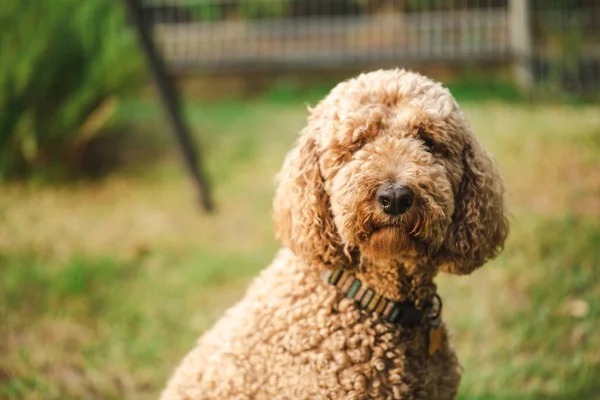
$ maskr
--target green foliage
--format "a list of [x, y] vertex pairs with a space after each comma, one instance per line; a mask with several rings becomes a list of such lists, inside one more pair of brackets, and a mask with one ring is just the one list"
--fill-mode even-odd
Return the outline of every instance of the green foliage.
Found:
[[417, 10], [419, 11], [433, 7], [435, 4], [435, 0], [407, 0], [406, 3], [407, 8], [411, 9], [412, 10]]
[[215, 21], [232, 18], [241, 18], [248, 20], [267, 18], [280, 18], [286, 15], [288, 11], [290, 0], [255, 0], [253, 1], [247, 1], [220, 3], [216, 2], [201, 2], [192, 6], [189, 8], [199, 21]]
[[258, 0], [254, 1], [244, 1], [239, 4], [239, 13], [248, 19], [266, 18], [273, 17], [282, 17], [286, 12], [288, 5], [288, 0]]
[[223, 18], [221, 10], [219, 4], [207, 3], [200, 3], [192, 8], [192, 11], [198, 20], [203, 21], [216, 21]]
[[56, 167], [64, 169], [84, 145], [95, 136], [102, 126], [109, 120], [117, 100], [124, 94], [138, 86], [141, 77], [140, 58], [135, 50], [134, 39], [126, 27], [124, 13], [120, 3], [109, 0], [56, 0], [52, 1], [34, 0], [4, 0], [0, 9], [0, 49], [0, 163], [0, 177], [33, 172]]

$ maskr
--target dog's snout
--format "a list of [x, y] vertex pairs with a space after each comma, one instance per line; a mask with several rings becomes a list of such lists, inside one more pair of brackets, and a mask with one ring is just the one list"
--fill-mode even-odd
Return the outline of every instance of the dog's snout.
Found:
[[377, 201], [380, 205], [385, 213], [389, 215], [400, 215], [405, 213], [412, 206], [414, 199], [414, 193], [409, 187], [397, 184], [391, 184], [383, 185], [377, 190], [376, 197]]

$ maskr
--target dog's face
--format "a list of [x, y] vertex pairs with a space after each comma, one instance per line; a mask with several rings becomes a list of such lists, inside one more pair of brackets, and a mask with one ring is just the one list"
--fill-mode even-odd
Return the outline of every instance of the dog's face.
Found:
[[[444, 138], [419, 129], [412, 129], [393, 122], [382, 121], [376, 136], [366, 139], [363, 146], [347, 156], [347, 161], [338, 168], [327, 169], [329, 178], [325, 180], [325, 188], [330, 197], [331, 209], [338, 232], [345, 246], [359, 249], [362, 255], [375, 260], [398, 257], [403, 259], [422, 258], [433, 254], [440, 248], [451, 221], [454, 209], [454, 194], [461, 177], [452, 171], [460, 169], [459, 159], [442, 148]], [[339, 160], [339, 154], [328, 154], [334, 160]], [[321, 166], [326, 163], [327, 158], [322, 158]]]
[[496, 255], [502, 247], [508, 227], [504, 213], [502, 181], [489, 156], [476, 141], [454, 99], [447, 89], [423, 76], [406, 71], [392, 70], [365, 74], [339, 85], [314, 109], [296, 148], [289, 153], [279, 177], [279, 185], [274, 204], [276, 233], [285, 245], [309, 260], [331, 265], [348, 264], [357, 254], [375, 262], [392, 259], [433, 264], [449, 272], [468, 273]]

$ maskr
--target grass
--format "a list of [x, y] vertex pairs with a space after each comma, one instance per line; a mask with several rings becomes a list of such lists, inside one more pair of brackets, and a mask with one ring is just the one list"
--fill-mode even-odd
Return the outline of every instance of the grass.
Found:
[[[155, 104], [133, 101], [122, 108], [123, 118], [149, 121], [135, 144], [164, 149], [147, 163], [132, 165], [99, 181], [63, 186], [13, 184], [2, 188], [0, 201], [0, 399], [145, 399], [156, 398], [169, 374], [200, 333], [241, 296], [250, 278], [270, 261], [278, 246], [271, 231], [270, 210], [274, 175], [305, 119], [305, 108], [298, 102], [278, 102], [278, 95], [251, 103], [191, 104], [187, 111], [198, 139], [202, 144], [218, 207], [217, 215], [201, 215], [158, 114]], [[597, 332], [600, 316], [600, 116], [594, 107], [510, 105], [495, 102], [467, 103], [464, 108], [482, 142], [497, 156], [510, 191], [512, 232], [503, 255], [469, 277], [440, 276], [439, 282], [446, 320], [453, 331], [453, 341], [464, 367], [460, 399], [600, 399], [600, 336]]]

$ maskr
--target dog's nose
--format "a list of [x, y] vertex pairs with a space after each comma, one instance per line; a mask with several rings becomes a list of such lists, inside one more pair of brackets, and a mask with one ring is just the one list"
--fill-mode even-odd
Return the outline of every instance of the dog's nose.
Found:
[[414, 199], [414, 193], [409, 187], [397, 184], [392, 184], [383, 185], [377, 190], [376, 197], [377, 201], [381, 206], [384, 212], [389, 215], [399, 215], [403, 214], [412, 206]]

